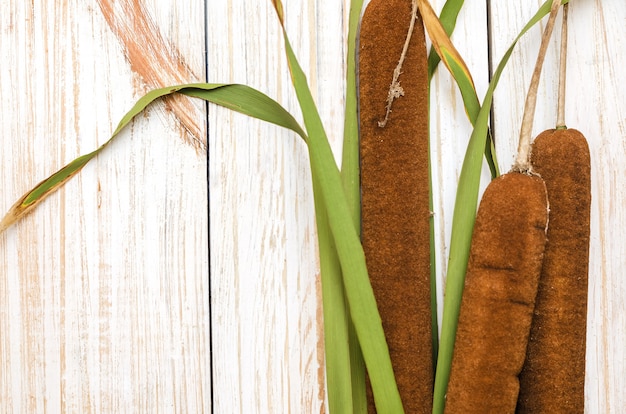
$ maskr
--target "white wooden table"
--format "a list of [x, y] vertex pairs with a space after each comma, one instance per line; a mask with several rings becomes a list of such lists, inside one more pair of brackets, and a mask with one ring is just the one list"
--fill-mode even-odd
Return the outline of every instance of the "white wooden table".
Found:
[[[325, 409], [323, 339], [313, 205], [306, 147], [290, 132], [211, 106], [182, 99], [157, 104], [131, 124], [114, 144], [32, 214], [0, 236], [0, 413], [114, 412], [319, 413]], [[221, 0], [69, 0], [7, 1], [0, 3], [0, 208], [4, 213], [23, 192], [67, 162], [103, 143], [135, 100], [154, 86], [194, 81], [247, 83], [279, 101], [300, 119], [283, 54], [279, 27], [269, 1]], [[586, 392], [586, 413], [626, 413], [626, 294], [626, 249], [621, 232], [626, 226], [626, 83], [622, 82], [626, 58], [626, 4], [622, 1], [575, 0], [570, 8], [571, 29], [566, 123], [586, 134], [591, 148], [593, 185]], [[341, 151], [348, 0], [285, 0], [287, 31], [308, 78], [337, 156]], [[443, 285], [456, 183], [470, 129], [457, 92], [447, 73], [441, 69], [433, 81], [432, 124], [439, 285]], [[480, 97], [486, 91], [490, 71], [541, 1], [466, 2], [453, 39], [473, 72]], [[493, 125], [501, 170], [508, 170], [513, 159], [525, 93], [539, 42], [540, 31], [537, 27], [522, 40], [504, 74], [495, 99]], [[544, 68], [534, 132], [554, 127], [556, 116], [556, 39]]]

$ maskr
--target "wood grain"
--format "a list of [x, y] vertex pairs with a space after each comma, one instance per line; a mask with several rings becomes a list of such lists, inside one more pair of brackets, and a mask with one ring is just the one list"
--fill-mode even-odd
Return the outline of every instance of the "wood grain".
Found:
[[[304, 143], [292, 133], [212, 106], [209, 111], [211, 136], [209, 141], [210, 169], [211, 270], [214, 384], [221, 384], [215, 389], [214, 412], [253, 413], [277, 412], [316, 413], [324, 411], [324, 384], [322, 328], [319, 277], [312, 192], [308, 157]], [[270, 1], [221, 0], [211, 4], [208, 13], [208, 70], [210, 81], [245, 83], [259, 89], [280, 102], [296, 116], [301, 118], [290, 81], [283, 50], [279, 24]], [[343, 51], [338, 47], [343, 35], [341, 2], [289, 2], [285, 7], [288, 31], [301, 64], [308, 74], [314, 95], [323, 104], [321, 114], [336, 144], [342, 123]]]
[[[183, 127], [158, 103], [129, 127], [110, 148], [32, 214], [0, 237], [0, 411], [17, 413], [114, 412], [211, 412], [208, 293], [208, 228], [205, 154], [184, 142]], [[7, 1], [1, 4], [2, 27], [0, 47], [4, 63], [0, 78], [1, 177], [0, 207], [5, 211], [19, 195], [64, 164], [104, 142], [126, 110], [150, 87], [141, 75], [133, 72], [117, 34], [111, 30], [96, 1], [34, 2]], [[142, 2], [145, 16], [152, 15], [157, 28], [172, 23], [181, 29], [193, 26], [192, 36], [176, 30], [163, 39], [176, 46], [193, 71], [203, 77], [203, 64], [192, 56], [204, 51], [203, 1], [170, 3]], [[199, 111], [198, 134], [206, 135], [204, 116]], [[167, 12], [153, 13], [154, 7], [170, 8], [170, 21], [161, 20]], [[151, 61], [167, 57], [149, 56]]]
[[[131, 0], [114, 1], [108, 0], [97, 0], [99, 8], [109, 27], [119, 41], [125, 56], [134, 74], [140, 76], [146, 87], [145, 91], [170, 85], [202, 81], [204, 76], [195, 73], [175, 45], [163, 38], [159, 29], [144, 3]], [[203, 105], [180, 96], [172, 96], [164, 99], [166, 108], [172, 111], [185, 131], [184, 137], [186, 141], [200, 150], [206, 150], [206, 137], [204, 126]]]

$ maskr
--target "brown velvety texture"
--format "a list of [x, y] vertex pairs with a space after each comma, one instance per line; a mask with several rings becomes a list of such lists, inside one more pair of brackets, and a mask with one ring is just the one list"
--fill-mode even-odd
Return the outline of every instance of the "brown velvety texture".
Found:
[[529, 413], [572, 414], [584, 412], [584, 395], [588, 272], [591, 192], [590, 157], [587, 141], [578, 130], [546, 130], [538, 136], [534, 142], [531, 157], [533, 168], [545, 181], [550, 202], [550, 221], [548, 229], [546, 251], [539, 286], [525, 365], [520, 376], [520, 392], [517, 413]]
[[518, 377], [524, 361], [545, 245], [548, 210], [546, 188], [540, 177], [513, 172], [501, 176], [490, 183], [482, 197], [474, 228], [454, 350], [445, 408], [446, 414], [501, 414], [514, 413], [518, 397], [519, 385]]
[[[429, 241], [428, 117], [427, 62], [424, 30], [421, 18], [417, 20], [400, 78], [405, 95], [395, 101], [387, 124], [383, 129], [376, 124], [385, 117], [387, 95], [395, 67], [400, 57], [411, 19], [411, 0], [373, 0], [368, 6], [361, 23], [359, 59], [362, 213], [362, 237], [369, 274], [381, 317], [400, 394], [406, 413], [431, 413], [432, 403], [433, 376], [430, 296]], [[369, 412], [375, 412], [370, 395]]]

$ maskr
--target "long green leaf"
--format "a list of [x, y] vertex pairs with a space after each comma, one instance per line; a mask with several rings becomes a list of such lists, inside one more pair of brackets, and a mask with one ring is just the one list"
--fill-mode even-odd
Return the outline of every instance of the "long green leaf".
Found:
[[[434, 215], [430, 220], [430, 230], [429, 234], [430, 250], [430, 274], [431, 296], [431, 307], [432, 319], [431, 324], [432, 336], [433, 366], [436, 370], [439, 346], [438, 310], [437, 287], [437, 254], [434, 247], [435, 246]], [[464, 0], [449, 0], [444, 4], [439, 17], [439, 21], [448, 37], [452, 35], [455, 27], [458, 15], [464, 3]], [[428, 76], [429, 92], [432, 78], [441, 59], [432, 44], [428, 56]], [[431, 143], [429, 138], [429, 155], [428, 159], [429, 167], [429, 205], [430, 211], [434, 211], [432, 166], [431, 147]], [[496, 163], [490, 153], [487, 158], [495, 167]], [[430, 91], [429, 93], [428, 107], [431, 108]], [[496, 169], [492, 169], [492, 173], [497, 173]], [[467, 113], [469, 113], [468, 108], [465, 108]]]
[[[345, 294], [342, 271], [328, 215], [328, 205], [332, 203], [325, 197], [323, 189], [324, 185], [318, 178], [316, 168], [312, 163], [311, 167], [319, 250], [322, 291], [322, 302], [324, 318], [324, 336], [326, 380], [330, 413], [357, 413], [366, 411], [365, 377], [362, 359]], [[272, 1], [282, 26], [284, 15], [281, 1]], [[349, 173], [341, 176], [346, 186], [354, 186]], [[301, 92], [302, 86], [294, 81], [294, 86], [297, 92]], [[305, 80], [304, 85], [305, 93], [308, 93], [308, 86]], [[292, 61], [288, 59], [293, 78]], [[347, 126], [349, 135], [351, 126], [348, 121]], [[306, 123], [308, 114], [303, 110]]]
[[133, 118], [153, 102], [158, 99], [177, 92], [191, 96], [198, 97], [247, 115], [293, 130], [306, 141], [306, 134], [297, 122], [280, 104], [258, 91], [245, 85], [229, 84], [192, 83], [168, 87], [152, 90], [138, 100], [134, 106], [123, 117], [109, 139], [97, 149], [77, 158], [66, 165], [19, 198], [5, 215], [0, 224], [0, 233], [30, 212], [41, 202], [79, 172], [88, 162], [94, 158], [131, 122]]
[[318, 240], [322, 291], [322, 307], [324, 318], [324, 338], [325, 348], [326, 382], [328, 389], [329, 413], [355, 412], [354, 389], [355, 384], [352, 377], [352, 363], [350, 343], [350, 329], [351, 321], [345, 297], [341, 268], [327, 214], [326, 202], [318, 180], [313, 179], [313, 183], [317, 233]]
[[[367, 368], [377, 409], [380, 413], [404, 413], [392, 368], [389, 352], [382, 327], [382, 323], [367, 272], [364, 254], [358, 234], [355, 228], [338, 169], [323, 126], [307, 83], [306, 77], [296, 58], [283, 25], [284, 40], [287, 58], [293, 82], [303, 115], [305, 125], [309, 138], [309, 152], [312, 172], [315, 176], [321, 196], [325, 202], [330, 226], [334, 239], [343, 274], [343, 282], [352, 318]], [[274, 0], [275, 5], [281, 1]]]
[[[341, 178], [355, 228], [360, 235], [361, 212], [360, 193], [360, 166], [359, 143], [359, 125], [357, 105], [357, 89], [356, 70], [357, 63], [356, 42], [361, 12], [363, 7], [363, 0], [353, 0], [350, 4], [348, 27], [346, 66], [346, 92], [344, 132], [341, 171]], [[355, 414], [367, 414], [367, 404], [365, 374], [365, 367], [360, 347], [354, 326], [351, 320], [348, 326], [348, 339], [350, 348], [352, 400], [353, 405], [352, 409]]]
[[433, 408], [433, 414], [442, 414], [445, 404], [445, 395], [449, 378], [461, 300], [474, 223], [477, 204], [483, 151], [487, 135], [489, 115], [494, 92], [503, 71], [517, 43], [523, 35], [550, 11], [551, 0], [547, 0], [521, 31], [504, 55], [499, 63], [488, 88], [467, 148], [460, 176], [453, 215], [453, 219], [448, 270], [446, 280], [445, 295], [439, 351], [435, 382]]
[[199, 98], [249, 116], [281, 126], [294, 131], [306, 141], [307, 137], [304, 131], [292, 115], [290, 114], [278, 103], [264, 94], [256, 90], [245, 85], [235, 84], [222, 85], [218, 87], [208, 87], [210, 84], [205, 85], [201, 84], [192, 85], [181, 88], [178, 92], [188, 96]]
[[356, 77], [357, 71], [356, 41], [360, 17], [363, 5], [363, 0], [351, 1], [349, 17], [349, 26], [347, 43], [346, 78], [346, 93], [343, 150], [342, 155], [341, 174], [347, 199], [350, 206], [355, 227], [360, 231], [360, 203], [359, 148], [359, 123], [357, 111], [357, 81]]

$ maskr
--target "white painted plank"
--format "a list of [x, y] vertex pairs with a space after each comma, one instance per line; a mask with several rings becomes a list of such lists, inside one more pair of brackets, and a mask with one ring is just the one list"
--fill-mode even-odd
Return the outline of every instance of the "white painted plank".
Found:
[[[32, 214], [0, 237], [0, 376], [0, 412], [210, 412], [210, 398], [208, 270], [208, 230], [205, 151], [197, 143], [205, 134], [202, 106], [170, 103], [169, 109], [186, 108], [197, 126], [194, 140], [159, 103], [126, 130], [114, 144]], [[5, 1], [0, 5], [2, 66], [0, 79], [1, 177], [0, 209], [6, 211], [17, 197], [59, 167], [105, 141], [125, 111], [148, 89], [162, 81], [171, 83], [181, 76], [203, 80], [204, 2], [118, 2], [102, 1], [35, 2]], [[104, 11], [115, 2], [115, 18], [107, 23]], [[188, 72], [165, 73], [185, 62]], [[132, 40], [141, 41], [146, 55], [137, 52]], [[150, 42], [163, 41], [155, 45], [161, 54], [151, 53]]]
[[[324, 385], [322, 327], [312, 192], [307, 152], [304, 143], [292, 133], [212, 106], [209, 121], [212, 318], [213, 322], [214, 412], [252, 413], [273, 412], [314, 413], [323, 409]], [[250, 2], [242, 0], [212, 0], [208, 12], [208, 74], [211, 82], [243, 82], [262, 91], [280, 102], [301, 120], [285, 60], [280, 26], [270, 2]], [[287, 24], [294, 48], [311, 80], [314, 95], [320, 100], [334, 103], [322, 108], [322, 117], [331, 128], [329, 134], [336, 137], [341, 130], [343, 107], [343, 64], [339, 47], [342, 37], [341, 3], [289, 2], [286, 6]], [[334, 38], [338, 43], [329, 45], [327, 38]], [[326, 26], [323, 22], [326, 18], [334, 24]]]

